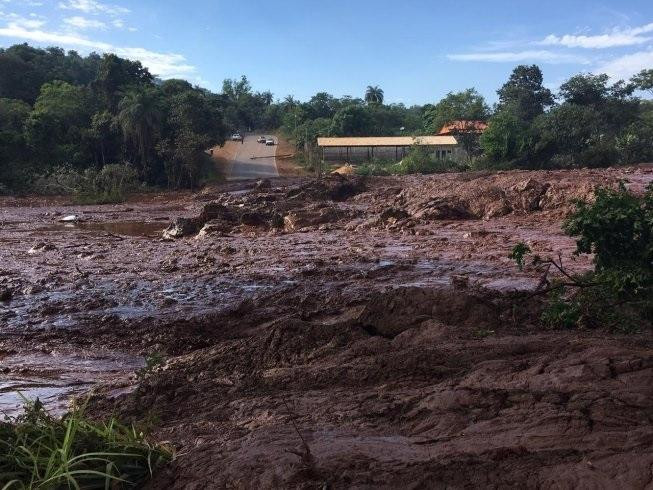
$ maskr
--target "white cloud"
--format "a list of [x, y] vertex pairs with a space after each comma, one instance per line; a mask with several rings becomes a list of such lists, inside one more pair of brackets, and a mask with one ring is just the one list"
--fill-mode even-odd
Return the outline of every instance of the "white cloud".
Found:
[[65, 0], [59, 2], [58, 7], [65, 10], [77, 10], [89, 14], [105, 14], [115, 16], [126, 14], [130, 12], [129, 9], [121, 6], [109, 4], [105, 4], [95, 0]]
[[480, 52], [457, 54], [450, 54], [446, 57], [455, 61], [490, 62], [502, 63], [507, 62], [540, 62], [553, 64], [568, 63], [574, 63], [587, 64], [589, 61], [585, 58], [576, 55], [554, 52], [546, 50], [524, 50], [526, 51]]
[[627, 79], [640, 72], [641, 70], [653, 67], [653, 50], [641, 51], [619, 57], [604, 63], [597, 68], [596, 72], [601, 73], [605, 73], [609, 75], [614, 79]]
[[27, 29], [39, 29], [44, 26], [46, 22], [43, 18], [31, 13], [29, 17], [25, 17], [14, 13], [7, 14], [1, 11], [0, 12], [0, 19], [8, 21], [13, 25]]
[[600, 49], [626, 46], [639, 45], [647, 43], [653, 39], [651, 36], [644, 36], [644, 34], [653, 33], [653, 22], [639, 27], [622, 29], [615, 28], [611, 32], [600, 35], [568, 35], [558, 36], [551, 34], [537, 44], [563, 46], [572, 48]]
[[72, 16], [74, 17], [65, 18], [64, 22], [67, 26], [83, 30], [92, 29], [98, 29], [103, 30], [107, 29], [107, 25], [103, 22], [98, 20], [85, 18], [80, 16]]
[[132, 60], [138, 60], [153, 73], [163, 78], [184, 77], [194, 76], [196, 68], [188, 63], [183, 55], [172, 53], [160, 53], [137, 47], [122, 47], [99, 41], [88, 39], [73, 33], [61, 33], [44, 31], [40, 29], [41, 25], [36, 28], [32, 28], [20, 22], [12, 20], [5, 26], [0, 28], [0, 36], [21, 39], [46, 44], [53, 44], [63, 46], [81, 47], [102, 52], [110, 52]]

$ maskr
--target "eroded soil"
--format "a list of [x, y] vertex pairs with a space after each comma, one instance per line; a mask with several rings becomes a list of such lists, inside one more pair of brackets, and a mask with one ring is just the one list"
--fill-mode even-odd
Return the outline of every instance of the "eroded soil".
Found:
[[[93, 388], [92, 414], [117, 412], [123, 417], [149, 421], [158, 439], [173, 442], [179, 453], [174, 463], [152, 483], [151, 488], [457, 488], [461, 487], [604, 488], [648, 488], [652, 484], [653, 444], [653, 343], [649, 332], [625, 336], [605, 331], [572, 332], [546, 331], [537, 324], [543, 271], [528, 267], [520, 272], [507, 257], [514, 243], [525, 241], [539, 256], [562, 256], [569, 269], [580, 271], [590, 267], [590, 257], [573, 257], [574, 241], [561, 232], [561, 222], [577, 198], [590, 199], [597, 185], [615, 186], [621, 178], [637, 193], [653, 180], [653, 167], [567, 172], [515, 172], [369, 179], [331, 177], [322, 183], [306, 178], [285, 178], [262, 182], [231, 183], [194, 194], [153, 196], [123, 205], [82, 207], [42, 201], [4, 200], [0, 232], [0, 383], [0, 410], [16, 407], [15, 388], [57, 389], [45, 402], [60, 410], [66, 394], [79, 394]], [[160, 353], [167, 361], [142, 379], [134, 375], [151, 353]], [[75, 223], [59, 223], [66, 215], [77, 215]]]

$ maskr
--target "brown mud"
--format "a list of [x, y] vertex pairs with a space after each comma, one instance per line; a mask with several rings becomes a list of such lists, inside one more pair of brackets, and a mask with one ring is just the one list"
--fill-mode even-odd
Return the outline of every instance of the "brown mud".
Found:
[[[605, 331], [547, 332], [538, 324], [539, 298], [531, 295], [541, 281], [541, 272], [529, 266], [520, 272], [507, 257], [514, 244], [524, 240], [539, 256], [562, 256], [571, 271], [590, 268], [590, 257], [573, 257], [574, 241], [562, 233], [561, 224], [576, 199], [591, 199], [596, 186], [615, 186], [622, 179], [637, 193], [653, 180], [653, 167], [545, 172], [510, 172], [368, 179], [332, 176], [321, 183], [302, 177], [222, 184], [195, 194], [155, 197], [112, 206], [70, 206], [63, 202], [7, 200], [0, 206], [0, 410], [16, 410], [16, 388], [61, 411], [65, 396], [92, 392], [92, 414], [114, 413], [153, 424], [155, 438], [172, 442], [179, 452], [175, 461], [150, 488], [434, 488], [497, 487], [546, 488], [647, 488], [652, 484], [653, 444], [653, 344], [650, 332], [624, 336]], [[134, 374], [154, 352], [167, 360], [142, 379]], [[73, 224], [58, 223], [66, 215], [78, 216]]]

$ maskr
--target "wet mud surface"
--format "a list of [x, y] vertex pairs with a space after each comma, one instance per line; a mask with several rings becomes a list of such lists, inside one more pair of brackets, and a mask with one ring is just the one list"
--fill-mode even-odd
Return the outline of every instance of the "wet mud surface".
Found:
[[[520, 272], [507, 256], [516, 242], [524, 241], [540, 256], [563, 256], [569, 269], [581, 271], [591, 266], [590, 257], [573, 257], [574, 241], [560, 231], [574, 199], [590, 199], [596, 185], [616, 185], [621, 178], [637, 193], [653, 180], [653, 167], [635, 168], [557, 172], [516, 172], [368, 179], [331, 177], [320, 184], [306, 178], [283, 178], [260, 182], [230, 183], [191, 194], [153, 196], [116, 206], [71, 206], [62, 201], [6, 199], [0, 205], [0, 410], [11, 412], [20, 404], [15, 391], [41, 398], [50, 408], [64, 410], [68, 396], [92, 393], [91, 410], [98, 415], [115, 411], [126, 418], [155, 420], [155, 437], [175, 443], [180, 455], [151, 488], [394, 488], [530, 487], [537, 488], [618, 487], [647, 488], [653, 456], [653, 345], [649, 332], [624, 337], [606, 332], [550, 332], [538, 326], [538, 299], [531, 294], [541, 282], [541, 272], [530, 267]], [[154, 352], [166, 360], [143, 378], [135, 375]], [[72, 214], [74, 222], [59, 222]]]

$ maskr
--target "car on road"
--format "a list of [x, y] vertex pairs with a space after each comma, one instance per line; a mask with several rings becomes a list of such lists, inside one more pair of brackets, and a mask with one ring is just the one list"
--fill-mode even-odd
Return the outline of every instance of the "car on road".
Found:
[[275, 140], [272, 138], [266, 138], [265, 143], [266, 146], [274, 146], [275, 144]]
[[260, 136], [257, 138], [257, 142], [260, 143], [266, 143], [267, 139], [267, 137], [265, 136]]
[[231, 136], [231, 140], [234, 141], [241, 141], [243, 140], [243, 136], [239, 133], [235, 133]]

